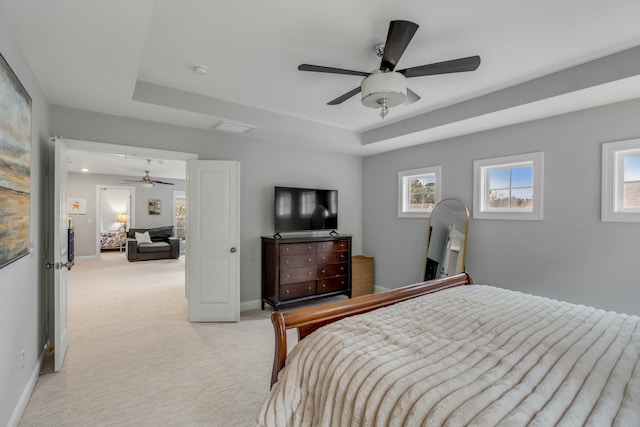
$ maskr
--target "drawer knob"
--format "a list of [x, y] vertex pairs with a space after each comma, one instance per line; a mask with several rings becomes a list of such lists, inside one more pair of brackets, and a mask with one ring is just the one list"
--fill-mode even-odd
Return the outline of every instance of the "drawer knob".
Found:
[[286, 264], [289, 264], [290, 262], [290, 260], [286, 260]]
[[312, 272], [310, 271], [307, 273], [310, 275], [312, 275]]
[[321, 286], [324, 288], [326, 288], [326, 285], [324, 284]]
[[285, 277], [290, 278], [290, 275], [288, 274], [285, 275], [287, 276]]
[[313, 289], [309, 286], [308, 289], [309, 290]]
[[325, 272], [324, 268], [322, 271], [321, 269], [322, 273], [326, 273]]
[[327, 257], [323, 256], [321, 258], [323, 261], [327, 259], [325, 258]]
[[286, 247], [288, 248], [285, 248], [285, 251], [288, 251], [286, 252], [290, 251], [290, 248]]
[[311, 262], [312, 260], [312, 258], [308, 258], [308, 262]]
[[288, 288], [286, 291], [287, 294], [291, 292], [290, 291]]
[[311, 246], [308, 246], [308, 250], [311, 250], [312, 249]]

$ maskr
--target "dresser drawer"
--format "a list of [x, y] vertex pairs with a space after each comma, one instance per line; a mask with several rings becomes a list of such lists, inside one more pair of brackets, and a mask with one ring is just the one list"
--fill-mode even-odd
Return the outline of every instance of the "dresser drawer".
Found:
[[305, 266], [311, 266], [316, 265], [316, 257], [312, 254], [305, 254], [301, 255], [288, 255], [280, 257], [280, 268], [300, 267]]
[[349, 246], [348, 241], [344, 240], [337, 241], [317, 242], [317, 252], [325, 252], [338, 251], [347, 250]]
[[300, 267], [296, 268], [282, 269], [280, 273], [280, 284], [288, 284], [307, 281], [314, 280], [316, 279], [316, 266], [309, 267]]
[[348, 280], [346, 274], [345, 276], [331, 277], [333, 278], [319, 280], [317, 286], [317, 293], [319, 294], [338, 291], [346, 290], [348, 286], [347, 285]]
[[317, 278], [326, 278], [341, 275], [347, 274], [347, 263], [341, 263], [337, 264], [331, 264], [317, 267]]
[[288, 244], [284, 244], [280, 245], [280, 256], [286, 255], [307, 254], [316, 253], [316, 242], [310, 243], [304, 243]]
[[341, 251], [339, 252], [319, 252], [316, 257], [318, 265], [339, 263], [340, 262], [344, 262], [348, 261], [348, 251]]
[[289, 285], [284, 285], [280, 287], [280, 299], [283, 300], [298, 298], [302, 297], [309, 296], [316, 294], [316, 285], [315, 281], [310, 281], [308, 282], [291, 284]]

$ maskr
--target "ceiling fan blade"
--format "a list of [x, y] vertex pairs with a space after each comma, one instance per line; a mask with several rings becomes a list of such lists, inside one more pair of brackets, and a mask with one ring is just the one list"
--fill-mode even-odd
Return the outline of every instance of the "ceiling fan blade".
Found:
[[435, 63], [399, 70], [398, 72], [404, 75], [408, 78], [413, 77], [442, 74], [472, 71], [476, 70], [479, 67], [481, 60], [478, 55]]
[[358, 87], [354, 89], [329, 102], [328, 101], [327, 105], [337, 105], [352, 97], [357, 94], [361, 91], [361, 87]]
[[156, 180], [152, 180], [150, 181], [154, 184], [159, 184], [172, 185], [176, 185], [173, 183], [165, 182]]
[[303, 71], [321, 72], [324, 73], [341, 74], [358, 76], [362, 76], [364, 77], [369, 76], [370, 73], [366, 72], [350, 70], [330, 67], [321, 66], [306, 64], [302, 64], [298, 66], [298, 70]]
[[408, 105], [418, 101], [422, 98], [421, 97], [413, 91], [411, 89], [407, 88], [407, 97], [404, 103], [402, 104]]
[[409, 43], [417, 30], [419, 26], [413, 22], [401, 20], [396, 20], [390, 22], [387, 38], [385, 43], [384, 52], [381, 63], [380, 70], [384, 72], [387, 71], [393, 71]]
[[123, 180], [123, 181], [128, 182], [144, 182], [140, 180], [125, 180], [127, 179]]

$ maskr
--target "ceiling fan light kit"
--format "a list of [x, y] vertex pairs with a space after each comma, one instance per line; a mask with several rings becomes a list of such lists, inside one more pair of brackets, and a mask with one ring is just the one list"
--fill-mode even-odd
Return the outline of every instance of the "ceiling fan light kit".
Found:
[[[406, 78], [442, 74], [472, 71], [476, 70], [481, 62], [478, 55], [418, 66], [395, 71], [398, 62], [419, 26], [413, 22], [401, 20], [390, 21], [386, 42], [375, 44], [374, 49], [377, 56], [381, 58], [380, 68], [369, 73], [361, 71], [307, 64], [301, 64], [297, 70], [305, 71], [358, 76], [364, 77], [360, 86], [329, 102], [328, 105], [338, 105], [360, 92], [361, 92], [361, 102], [364, 106], [372, 108], [379, 108], [379, 114], [383, 119], [388, 113], [389, 108], [405, 103], [413, 103], [420, 99], [419, 95], [407, 88]], [[412, 95], [407, 99], [408, 92]]]
[[154, 184], [151, 182], [143, 182], [140, 184], [142, 188], [149, 189], [150, 189], [154, 187]]
[[390, 72], [384, 73], [376, 69], [372, 74], [362, 80], [361, 87], [361, 103], [365, 106], [371, 108], [379, 108], [379, 115], [383, 118], [388, 114], [388, 108], [394, 107], [405, 102], [407, 96], [406, 77], [398, 72]]

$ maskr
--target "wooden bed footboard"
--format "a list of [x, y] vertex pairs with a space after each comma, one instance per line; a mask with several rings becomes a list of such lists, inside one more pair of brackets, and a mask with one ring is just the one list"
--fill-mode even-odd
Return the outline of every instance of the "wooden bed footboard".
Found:
[[352, 315], [361, 314], [405, 300], [457, 286], [474, 284], [468, 273], [461, 273], [450, 277], [423, 282], [406, 286], [381, 293], [362, 296], [343, 301], [339, 301], [301, 309], [285, 313], [277, 311], [272, 313], [271, 318], [275, 334], [275, 348], [271, 382], [271, 387], [277, 380], [278, 374], [284, 367], [287, 355], [287, 342], [286, 331], [297, 327], [299, 341], [320, 327]]

